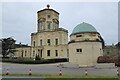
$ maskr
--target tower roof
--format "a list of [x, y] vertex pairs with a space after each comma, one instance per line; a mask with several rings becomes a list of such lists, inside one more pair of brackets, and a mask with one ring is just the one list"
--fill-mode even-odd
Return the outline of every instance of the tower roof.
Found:
[[84, 32], [97, 32], [97, 30], [90, 24], [84, 22], [80, 24], [79, 24], [73, 29], [72, 34], [74, 34]]
[[48, 10], [53, 11], [59, 15], [59, 13], [53, 9], [50, 9], [50, 5], [48, 3], [47, 8], [43, 9], [44, 10], [39, 10], [37, 13]]

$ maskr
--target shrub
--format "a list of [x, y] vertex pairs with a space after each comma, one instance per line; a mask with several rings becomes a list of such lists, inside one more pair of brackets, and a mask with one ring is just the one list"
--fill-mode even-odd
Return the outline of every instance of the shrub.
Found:
[[116, 66], [120, 66], [120, 56], [99, 56], [97, 62], [98, 63], [115, 63]]
[[38, 56], [40, 55], [36, 55], [35, 60], [40, 60], [42, 59]]

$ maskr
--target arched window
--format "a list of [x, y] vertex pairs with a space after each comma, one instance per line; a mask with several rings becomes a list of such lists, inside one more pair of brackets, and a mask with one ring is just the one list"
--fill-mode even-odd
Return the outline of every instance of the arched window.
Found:
[[44, 24], [46, 24], [42, 21], [40, 22], [39, 23], [40, 30], [43, 30], [44, 28]]
[[59, 21], [57, 19], [53, 19], [53, 29], [57, 29], [59, 25]]
[[33, 41], [33, 45], [35, 48], [35, 41]]
[[45, 24], [45, 18], [40, 18], [38, 21], [38, 29], [40, 30], [44, 30]]
[[49, 20], [51, 16], [49, 15], [47, 15], [47, 17]]
[[42, 46], [42, 39], [40, 39], [40, 46]]
[[47, 27], [48, 25], [48, 29], [51, 29], [51, 23], [49, 21]]

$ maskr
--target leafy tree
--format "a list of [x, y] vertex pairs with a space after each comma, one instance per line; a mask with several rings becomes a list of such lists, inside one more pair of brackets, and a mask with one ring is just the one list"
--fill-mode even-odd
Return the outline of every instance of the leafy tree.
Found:
[[13, 38], [9, 37], [10, 38], [6, 38], [0, 39], [0, 40], [2, 47], [2, 52], [1, 50], [3, 57], [5, 57], [10, 54], [14, 54], [15, 50], [15, 42], [16, 42]]
[[117, 48], [120, 49], [120, 43], [119, 41], [116, 45]]
[[[118, 50], [118, 56], [120, 56], [120, 43], [119, 41], [116, 45], [116, 46]], [[119, 62], [120, 64], [120, 61]]]

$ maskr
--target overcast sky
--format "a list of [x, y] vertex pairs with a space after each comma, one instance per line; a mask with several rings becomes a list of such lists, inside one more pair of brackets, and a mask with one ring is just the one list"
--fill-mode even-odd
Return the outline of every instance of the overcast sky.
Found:
[[13, 3], [3, 3], [2, 8], [2, 26], [3, 24], [2, 31], [2, 37], [10, 37], [12, 36], [15, 40], [16, 38], [17, 43], [21, 42], [25, 44], [30, 44], [31, 42], [31, 33], [36, 32], [37, 30], [37, 11], [46, 8], [47, 3], [48, 4], [50, 4], [50, 8], [51, 8], [59, 12], [60, 14], [60, 27], [62, 27], [68, 30], [70, 35], [75, 26], [83, 22], [89, 23], [90, 24], [94, 26], [101, 35], [105, 41], [106, 44], [112, 44], [112, 43], [116, 44], [118, 41], [118, 3], [112, 2], [107, 3], [103, 2], [84, 2], [86, 3], [80, 2], [60, 2], [55, 3], [35, 2], [37, 3], [30, 2], [15, 3], [15, 2]]

